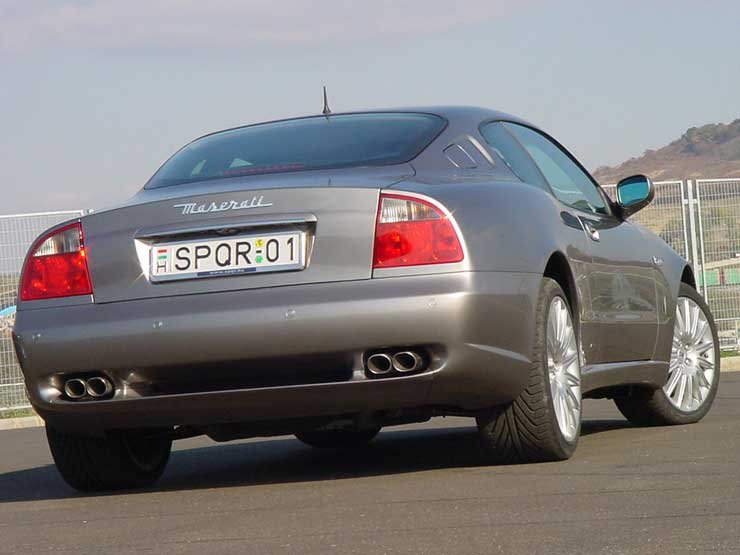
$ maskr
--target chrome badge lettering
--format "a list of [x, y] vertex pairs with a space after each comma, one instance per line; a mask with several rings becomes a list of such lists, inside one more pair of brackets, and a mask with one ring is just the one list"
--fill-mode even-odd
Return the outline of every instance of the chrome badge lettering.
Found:
[[180, 208], [183, 215], [187, 215], [211, 213], [233, 210], [240, 210], [253, 208], [268, 207], [273, 205], [273, 203], [265, 203], [263, 196], [255, 196], [250, 199], [239, 202], [234, 200], [228, 201], [224, 201], [220, 203], [213, 202], [200, 204], [196, 203], [187, 203], [174, 205], [175, 208]]

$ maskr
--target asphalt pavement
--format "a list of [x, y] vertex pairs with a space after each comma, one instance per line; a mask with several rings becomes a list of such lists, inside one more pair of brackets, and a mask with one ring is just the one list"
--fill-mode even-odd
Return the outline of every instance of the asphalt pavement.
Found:
[[574, 458], [567, 462], [529, 465], [486, 466], [481, 461], [473, 420], [457, 418], [436, 419], [424, 424], [385, 430], [369, 447], [351, 451], [314, 450], [291, 438], [261, 439], [219, 445], [202, 438], [178, 442], [164, 477], [153, 490], [94, 496], [78, 495], [62, 482], [52, 464], [42, 428], [0, 432], [0, 553], [185, 553], [189, 554], [270, 553], [348, 554], [353, 553], [446, 553], [454, 555], [500, 553], [586, 554], [601, 553], [740, 553], [740, 373], [724, 374], [714, 408], [700, 424], [682, 427], [632, 428], [608, 401], [586, 401], [582, 439]]

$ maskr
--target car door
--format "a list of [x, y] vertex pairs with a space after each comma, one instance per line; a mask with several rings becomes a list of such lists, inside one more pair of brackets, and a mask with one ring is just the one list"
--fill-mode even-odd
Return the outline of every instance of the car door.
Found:
[[590, 259], [587, 264], [586, 276], [589, 295], [588, 306], [582, 311], [581, 334], [582, 348], [588, 364], [643, 360], [652, 360], [658, 331], [658, 314], [654, 264], [651, 251], [638, 227], [615, 216], [606, 197], [589, 175], [560, 145], [540, 132], [520, 124], [504, 123], [504, 127], [516, 138], [531, 157], [547, 180], [553, 194], [580, 223], [588, 240]]

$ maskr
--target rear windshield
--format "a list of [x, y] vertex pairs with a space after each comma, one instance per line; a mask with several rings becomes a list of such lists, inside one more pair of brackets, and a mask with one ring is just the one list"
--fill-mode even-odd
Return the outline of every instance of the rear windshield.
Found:
[[312, 117], [250, 126], [217, 133], [194, 141], [182, 149], [163, 165], [147, 184], [148, 189], [222, 178], [294, 171], [366, 166], [388, 165], [406, 162], [417, 156], [437, 135], [445, 127], [445, 120], [435, 115], [413, 113], [369, 113]]

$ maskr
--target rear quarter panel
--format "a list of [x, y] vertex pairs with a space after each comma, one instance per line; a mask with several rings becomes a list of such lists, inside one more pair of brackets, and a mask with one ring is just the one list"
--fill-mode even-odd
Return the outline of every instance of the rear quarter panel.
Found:
[[582, 253], [574, 253], [574, 249], [580, 249], [581, 241], [574, 242], [569, 234], [563, 234], [560, 206], [551, 196], [541, 189], [520, 182], [508, 181], [492, 181], [479, 178], [450, 182], [421, 179], [405, 181], [394, 186], [394, 190], [404, 190], [429, 196], [441, 202], [453, 215], [461, 231], [468, 250], [468, 266], [474, 271], [533, 273], [542, 274], [552, 253], [559, 251], [575, 259], [582, 257]]
[[[566, 254], [572, 266], [584, 258], [582, 234], [574, 234], [564, 227], [560, 215], [562, 208], [556, 199], [540, 189], [520, 182], [494, 181], [477, 178], [468, 180], [442, 181], [420, 177], [412, 181], [406, 181], [395, 185], [393, 189], [406, 190], [427, 195], [438, 200], [447, 207], [454, 216], [466, 242], [469, 257], [468, 264], [472, 271], [536, 273], [542, 275], [550, 256], [557, 251]], [[656, 267], [656, 279], [659, 329], [654, 352], [654, 360], [669, 361], [676, 303], [683, 270], [689, 264], [659, 237], [650, 231], [640, 227], [643, 237], [662, 264]], [[584, 289], [587, 285], [578, 281], [578, 268], [573, 267], [581, 312], [589, 308], [583, 304], [588, 301]]]

